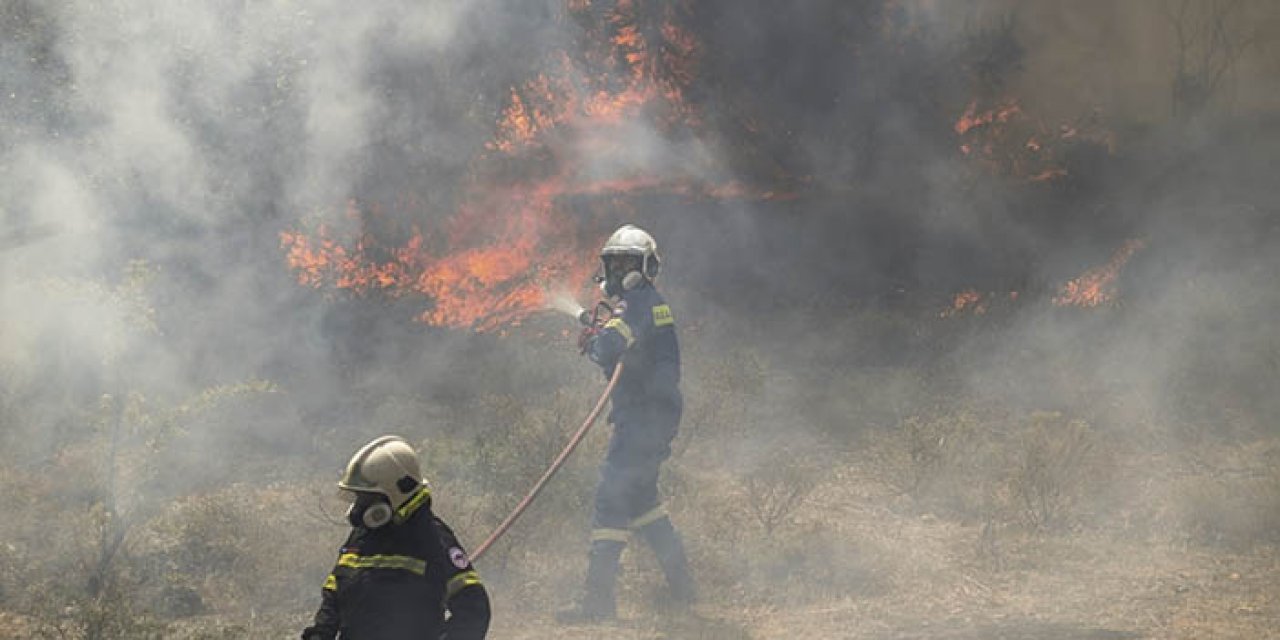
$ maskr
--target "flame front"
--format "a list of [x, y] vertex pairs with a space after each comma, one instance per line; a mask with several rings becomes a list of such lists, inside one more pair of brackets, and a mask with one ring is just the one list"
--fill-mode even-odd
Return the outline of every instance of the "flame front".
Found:
[[[429, 301], [417, 319], [427, 323], [486, 331], [515, 322], [548, 306], [547, 289], [582, 291], [595, 267], [591, 234], [580, 231], [573, 218], [558, 207], [562, 196], [661, 189], [686, 195], [775, 197], [772, 191], [756, 194], [736, 183], [697, 186], [660, 175], [627, 175], [602, 177], [580, 170], [595, 153], [607, 157], [620, 150], [618, 128], [643, 117], [661, 128], [698, 125], [696, 110], [684, 102], [685, 88], [695, 76], [699, 43], [677, 22], [689, 11], [686, 2], [658, 4], [658, 15], [649, 15], [630, 0], [619, 0], [602, 20], [590, 25], [582, 61], [563, 54], [551, 65], [556, 69], [513, 88], [484, 152], [478, 159], [460, 208], [441, 229], [414, 229], [405, 243], [388, 247], [368, 231], [372, 208], [349, 204], [348, 217], [361, 222], [361, 231], [343, 238], [323, 223], [307, 231], [287, 230], [279, 236], [286, 260], [299, 283], [312, 288], [344, 291], [354, 295], [378, 294], [392, 298], [420, 295]], [[533, 176], [505, 184], [489, 177], [503, 172], [484, 169], [524, 162]], [[590, 0], [569, 0], [567, 16], [590, 21], [593, 11]]]
[[1068, 176], [1068, 171], [1062, 164], [1065, 147], [1082, 141], [1103, 146], [1114, 154], [1115, 138], [1112, 132], [1102, 127], [1097, 111], [1073, 124], [1061, 124], [1055, 128], [1029, 116], [1015, 98], [1003, 98], [987, 108], [980, 108], [977, 100], [971, 101], [953, 125], [953, 130], [960, 139], [959, 148], [961, 154], [977, 162], [995, 174], [1011, 176], [1030, 182], [1047, 182]]
[[[328, 227], [322, 224], [313, 233], [285, 232], [280, 236], [287, 262], [302, 286], [342, 290], [358, 296], [377, 293], [394, 299], [417, 294], [433, 302], [417, 316], [420, 321], [434, 325], [465, 327], [485, 331], [516, 322], [525, 315], [547, 307], [546, 290], [587, 281], [595, 263], [584, 259], [573, 241], [561, 242], [570, 225], [565, 217], [552, 206], [551, 192], [514, 190], [499, 198], [490, 198], [484, 203], [500, 213], [481, 217], [467, 208], [459, 213], [459, 220], [474, 219], [477, 226], [460, 225], [462, 235], [435, 239], [415, 228], [407, 241], [400, 246], [384, 247], [375, 244], [366, 233], [346, 245], [334, 239]], [[443, 243], [453, 250], [438, 256], [426, 247]]]
[[1059, 289], [1059, 294], [1052, 299], [1053, 304], [1060, 306], [1095, 307], [1111, 302], [1116, 294], [1116, 280], [1121, 270], [1133, 254], [1144, 247], [1145, 243], [1139, 239], [1131, 239], [1123, 244], [1106, 264], [1090, 269], [1080, 276], [1066, 283]]
[[983, 295], [974, 289], [970, 288], [959, 292], [954, 295], [952, 306], [941, 312], [940, 316], [945, 318], [961, 314], [967, 312], [971, 312], [976, 315], [980, 315], [986, 312], [987, 308], [987, 303], [983, 300]]

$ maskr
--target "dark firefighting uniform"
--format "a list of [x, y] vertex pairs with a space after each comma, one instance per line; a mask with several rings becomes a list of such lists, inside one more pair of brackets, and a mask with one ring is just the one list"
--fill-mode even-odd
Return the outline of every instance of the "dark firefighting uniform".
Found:
[[375, 529], [355, 526], [340, 551], [338, 561], [322, 587], [322, 603], [312, 626], [303, 631], [303, 640], [343, 638], [349, 640], [419, 640], [443, 638], [450, 640], [482, 640], [486, 635], [490, 617], [489, 597], [452, 530], [430, 511], [430, 492], [425, 486], [398, 509], [394, 522]]
[[673, 314], [663, 298], [650, 283], [646, 282], [622, 294], [617, 311], [588, 346], [588, 355], [610, 377], [620, 359], [625, 367], [613, 392], [609, 420], [614, 428], [597, 487], [592, 524], [591, 560], [586, 581], [586, 607], [610, 614], [613, 608], [612, 590], [622, 549], [633, 531], [642, 537], [654, 550], [676, 599], [687, 601], [694, 597], [683, 545], [659, 500], [657, 483], [661, 464], [671, 455], [670, 444], [676, 435], [683, 410], [680, 389], [680, 358]]

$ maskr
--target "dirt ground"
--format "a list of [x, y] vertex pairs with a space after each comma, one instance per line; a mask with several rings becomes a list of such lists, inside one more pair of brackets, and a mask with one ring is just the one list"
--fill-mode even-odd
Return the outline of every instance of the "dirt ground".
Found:
[[[1272, 479], [1280, 441], [1272, 438], [1245, 444], [1201, 445], [1194, 456], [1149, 454], [1125, 459], [1108, 483], [1122, 489], [1103, 516], [1058, 530], [1037, 530], [965, 519], [927, 509], [885, 480], [879, 454], [870, 449], [854, 453], [823, 473], [823, 481], [777, 532], [784, 537], [818, 527], [833, 534], [834, 546], [804, 550], [812, 557], [797, 576], [788, 576], [774, 593], [725, 583], [708, 575], [716, 551], [715, 522], [699, 520], [697, 503], [673, 501], [673, 517], [685, 532], [695, 571], [722, 588], [704, 592], [691, 613], [664, 612], [654, 604], [661, 582], [645, 550], [629, 550], [619, 597], [621, 620], [609, 625], [565, 627], [555, 624], [549, 607], [580, 574], [581, 555], [576, 545], [565, 545], [546, 557], [545, 567], [522, 575], [545, 585], [493, 584], [493, 639], [727, 640], [810, 638], [885, 640], [1098, 640], [1119, 639], [1280, 638], [1280, 558], [1273, 530], [1276, 503]], [[234, 610], [166, 621], [160, 637], [186, 639], [295, 637], [313, 610]], [[23, 617], [0, 611], [0, 640], [59, 636]], [[864, 572], [843, 581], [827, 572], [807, 582], [804, 573], [822, 568], [823, 563]], [[722, 556], [745, 561], [754, 547]], [[723, 492], [698, 500], [728, 500]]]
[[1280, 567], [1274, 553], [1230, 556], [1180, 553], [1172, 549], [1143, 549], [1136, 546], [1114, 552], [1121, 556], [1099, 557], [1094, 565], [1075, 567], [1073, 575], [1027, 575], [998, 580], [958, 572], [949, 580], [919, 585], [916, 593], [907, 588], [869, 601], [845, 600], [805, 606], [744, 608], [700, 604], [692, 615], [659, 617], [649, 612], [628, 611], [619, 623], [605, 626], [570, 628], [557, 627], [548, 617], [497, 618], [492, 638], [633, 639], [637, 640], [695, 638], [714, 640], [800, 637], [900, 640], [934, 638], [950, 640], [1009, 639], [1073, 640], [1207, 638], [1271, 638], [1280, 631]]
[[[1051, 533], [1005, 530], [995, 534], [981, 523], [965, 524], [903, 508], [904, 501], [850, 467], [816, 493], [796, 519], [820, 519], [851, 543], [870, 541], [881, 554], [882, 588], [854, 596], [816, 595], [745, 606], [712, 595], [687, 615], [663, 615], [642, 601], [621, 599], [622, 621], [611, 625], [569, 628], [556, 626], [548, 614], [510, 611], [519, 604], [499, 602], [492, 637], [531, 640], [536, 638], [641, 640], [701, 638], [711, 640], [814, 638], [885, 640], [932, 639], [956, 640], [1005, 639], [1068, 640], [1231, 638], [1280, 638], [1280, 555], [1273, 544], [1195, 542], [1173, 531], [1139, 529], [1130, 521], [1097, 528]], [[1264, 472], [1275, 442], [1225, 452], [1241, 468]], [[1196, 484], [1223, 474], [1222, 467], [1170, 466], [1168, 472]], [[1148, 493], [1138, 492], [1131, 497], [1136, 509], [1144, 504], [1166, 512]], [[1130, 462], [1149, 476], [1159, 457]], [[1263, 452], [1248, 460], [1240, 451]], [[1149, 491], [1160, 493], [1159, 482], [1150, 483]]]
[[[1102, 551], [1085, 539], [1061, 542], [1058, 551], [1082, 552], [1088, 559], [1055, 566], [1054, 571], [1020, 571], [999, 575], [941, 566], [895, 586], [893, 592], [875, 598], [837, 600], [801, 606], [743, 608], [716, 604], [698, 605], [692, 615], [664, 617], [631, 608], [617, 625], [575, 628], [557, 627], [548, 616], [497, 617], [491, 636], [497, 638], [631, 639], [640, 640], [695, 638], [722, 640], [806, 637], [899, 640], [934, 638], [950, 640], [1009, 639], [1073, 640], [1280, 637], [1280, 561], [1273, 549], [1246, 554], [1205, 553], [1173, 548], [1114, 544]], [[913, 542], [930, 538], [939, 545], [974, 533], [926, 523], [909, 528]]]

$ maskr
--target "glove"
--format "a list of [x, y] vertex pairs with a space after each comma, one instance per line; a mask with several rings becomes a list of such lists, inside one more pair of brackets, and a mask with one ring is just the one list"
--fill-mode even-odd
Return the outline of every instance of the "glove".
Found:
[[593, 341], [600, 331], [599, 327], [589, 326], [583, 329], [578, 336], [577, 343], [580, 355], [584, 355], [590, 347]]

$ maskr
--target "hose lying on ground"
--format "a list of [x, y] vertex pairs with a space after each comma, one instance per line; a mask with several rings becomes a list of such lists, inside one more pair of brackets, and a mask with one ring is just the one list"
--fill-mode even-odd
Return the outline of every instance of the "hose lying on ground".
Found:
[[551, 478], [561, 467], [578, 445], [594, 423], [618, 381], [624, 365], [619, 361], [606, 387], [592, 410], [579, 428], [570, 439], [564, 448], [528, 493], [507, 517], [470, 555], [472, 560], [478, 560], [511, 526], [530, 505]]

